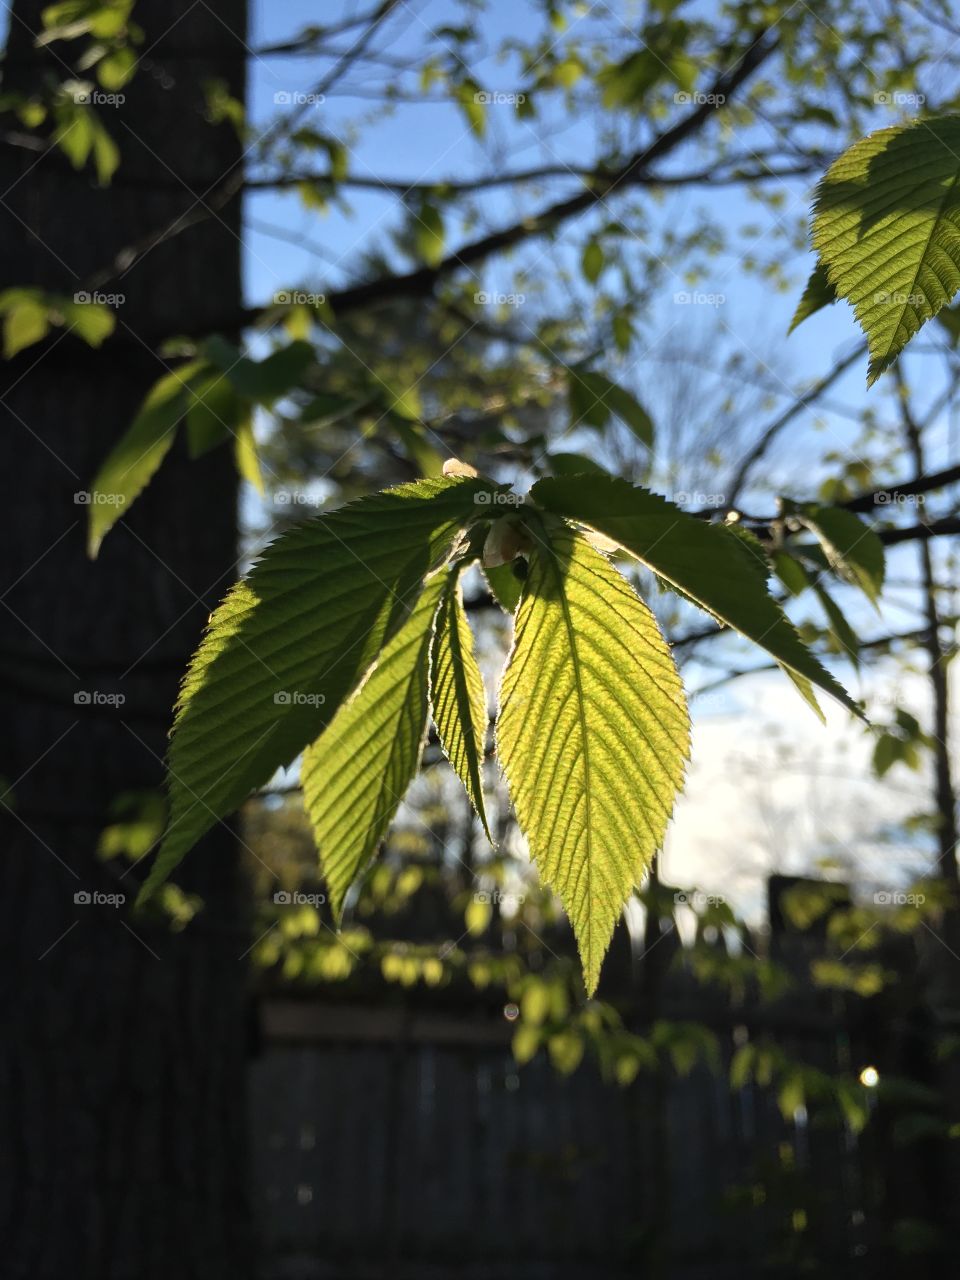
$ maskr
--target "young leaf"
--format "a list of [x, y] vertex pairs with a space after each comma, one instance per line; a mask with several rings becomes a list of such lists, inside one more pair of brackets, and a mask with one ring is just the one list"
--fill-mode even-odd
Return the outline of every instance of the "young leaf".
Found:
[[62, 314], [65, 325], [71, 333], [80, 338], [92, 347], [97, 348], [113, 333], [116, 323], [115, 313], [106, 305], [90, 302], [79, 302], [67, 300], [57, 301], [57, 308]]
[[188, 670], [180, 695], [169, 756], [170, 823], [142, 896], [152, 893], [207, 829], [231, 811], [316, 738], [407, 617], [410, 597], [427, 573], [447, 559], [462, 529], [477, 513], [476, 494], [492, 487], [481, 480], [446, 479], [419, 482], [377, 494], [300, 524], [276, 540], [218, 608]]
[[234, 440], [235, 459], [239, 476], [245, 480], [260, 494], [264, 494], [264, 485], [256, 439], [254, 434], [252, 417], [249, 413], [238, 423]]
[[473, 634], [463, 608], [459, 574], [450, 575], [438, 608], [430, 658], [430, 692], [433, 717], [443, 750], [463, 783], [488, 837], [492, 841], [484, 809], [482, 789], [482, 773], [488, 716], [487, 699], [481, 672], [474, 653]]
[[376, 851], [419, 767], [428, 714], [428, 658], [434, 615], [450, 574], [444, 569], [429, 580], [407, 620], [385, 647], [371, 671], [352, 697], [342, 705], [320, 737], [304, 753], [301, 771], [305, 808], [313, 829], [335, 918], [339, 920], [347, 890]]
[[485, 104], [489, 101], [489, 94], [480, 91], [478, 84], [471, 79], [467, 79], [458, 87], [456, 98], [471, 131], [478, 139], [482, 139], [485, 134], [487, 121]]
[[442, 215], [436, 206], [425, 202], [414, 216], [414, 241], [418, 255], [428, 266], [435, 267], [442, 261], [444, 252], [445, 232]]
[[95, 559], [107, 533], [151, 480], [173, 443], [178, 425], [186, 409], [189, 380], [202, 366], [192, 362], [162, 377], [149, 392], [134, 421], [101, 465], [92, 485], [88, 539], [88, 554]]
[[596, 989], [601, 962], [625, 902], [641, 880], [662, 841], [683, 775], [689, 744], [689, 722], [681, 683], [668, 647], [652, 614], [614, 567], [566, 524], [545, 521], [531, 554], [529, 572], [517, 614], [514, 645], [503, 679], [497, 730], [498, 752], [519, 822], [543, 882], [557, 891], [576, 933], [589, 994]]
[[722, 622], [765, 648], [779, 663], [807, 681], [831, 694], [859, 716], [860, 710], [844, 690], [808, 650], [767, 589], [764, 568], [748, 546], [726, 528], [690, 516], [660, 496], [618, 479], [582, 476], [574, 479], [547, 479], [539, 481], [530, 492], [535, 502], [547, 510], [584, 524], [610, 538], [681, 593]]
[[868, 386], [890, 365], [926, 320], [936, 314], [960, 289], [960, 116], [953, 115], [882, 129], [855, 143], [835, 161], [819, 184], [815, 195], [812, 240], [836, 293], [853, 305], [857, 320], [867, 336], [870, 355]]
[[4, 315], [3, 332], [4, 358], [11, 359], [22, 350], [44, 339], [50, 329], [49, 309], [41, 294], [25, 290], [9, 290], [0, 297], [0, 310]]
[[803, 523], [816, 535], [831, 566], [841, 578], [861, 588], [871, 602], [876, 605], [883, 585], [885, 566], [884, 547], [877, 534], [854, 513], [837, 507], [814, 506], [805, 508], [798, 514]]

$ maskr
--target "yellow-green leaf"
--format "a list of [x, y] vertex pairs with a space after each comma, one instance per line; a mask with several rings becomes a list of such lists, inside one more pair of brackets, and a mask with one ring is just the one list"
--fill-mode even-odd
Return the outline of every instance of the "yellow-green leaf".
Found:
[[487, 835], [491, 839], [483, 802], [482, 766], [484, 757], [488, 714], [483, 678], [475, 656], [473, 635], [463, 607], [459, 573], [451, 574], [437, 610], [430, 665], [430, 689], [433, 717], [443, 750], [463, 783]]
[[169, 754], [170, 819], [164, 842], [144, 891], [146, 897], [160, 884], [203, 834], [315, 740], [408, 616], [411, 599], [425, 575], [443, 563], [476, 511], [475, 494], [492, 486], [480, 480], [461, 478], [418, 482], [368, 497], [304, 522], [277, 539], [213, 614], [207, 633], [194, 656], [182, 686]]
[[145, 488], [156, 472], [173, 443], [179, 422], [186, 411], [188, 380], [202, 366], [193, 362], [164, 376], [149, 392], [133, 422], [102, 464], [91, 486], [88, 551], [95, 558], [106, 534]]
[[577, 520], [609, 538], [692, 601], [769, 652], [781, 664], [800, 679], [831, 694], [857, 715], [863, 714], [842, 687], [812, 655], [768, 591], [763, 558], [727, 528], [695, 518], [658, 495], [618, 479], [592, 476], [539, 480], [530, 493], [538, 504], [566, 518]]
[[603, 957], [624, 904], [643, 877], [663, 839], [683, 773], [689, 746], [689, 721], [679, 675], [654, 616], [618, 571], [581, 536], [559, 521], [545, 524], [536, 541], [517, 614], [514, 646], [503, 679], [497, 733], [499, 755], [519, 822], [543, 882], [557, 891], [576, 933], [589, 993], [595, 990]]
[[314, 833], [334, 915], [339, 919], [347, 891], [375, 853], [419, 767], [428, 714], [428, 658], [434, 617], [450, 573], [445, 569], [430, 578], [406, 622], [384, 648], [371, 672], [350, 699], [342, 705], [320, 737], [305, 751], [301, 771], [305, 808]]
[[953, 115], [882, 129], [855, 143], [835, 161], [819, 184], [815, 195], [812, 238], [831, 286], [853, 306], [856, 317], [867, 336], [870, 356], [868, 385], [890, 365], [921, 326], [960, 290], [960, 116]]
[[258, 493], [263, 494], [264, 485], [256, 439], [254, 433], [252, 415], [248, 414], [238, 422], [235, 434], [235, 458], [239, 475], [250, 484]]
[[788, 335], [805, 320], [823, 308], [837, 301], [836, 290], [828, 278], [826, 270], [822, 262], [818, 261], [811, 274], [792, 319], [788, 331]]

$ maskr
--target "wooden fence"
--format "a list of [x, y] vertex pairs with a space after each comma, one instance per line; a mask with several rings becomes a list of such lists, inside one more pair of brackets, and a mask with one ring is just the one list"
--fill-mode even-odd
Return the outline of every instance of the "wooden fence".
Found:
[[[509, 1026], [489, 1001], [471, 1009], [435, 1007], [425, 993], [406, 992], [399, 1003], [376, 1006], [271, 997], [261, 1005], [262, 1048], [252, 1067], [251, 1108], [255, 1174], [254, 1201], [266, 1280], [441, 1280], [612, 1280], [630, 1276], [704, 1280], [814, 1274], [822, 1277], [899, 1275], [883, 1249], [885, 1179], [877, 1173], [877, 1156], [840, 1124], [822, 1125], [802, 1112], [786, 1124], [771, 1092], [751, 1086], [732, 1092], [726, 1077], [701, 1066], [684, 1078], [668, 1072], [641, 1075], [627, 1089], [607, 1084], [587, 1059], [571, 1077], [558, 1076], [541, 1054], [518, 1071], [509, 1052]], [[806, 1007], [781, 1008], [777, 1039], [782, 1048], [827, 1071], [846, 1069], [872, 1050], [871, 1039]], [[713, 993], [669, 990], [660, 1016], [701, 1017], [716, 1029], [728, 1063], [735, 1041], [757, 1032]]]

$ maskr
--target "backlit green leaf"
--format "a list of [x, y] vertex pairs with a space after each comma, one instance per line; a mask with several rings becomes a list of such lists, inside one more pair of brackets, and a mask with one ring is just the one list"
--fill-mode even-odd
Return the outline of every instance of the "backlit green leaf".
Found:
[[530, 494], [545, 509], [582, 523], [608, 537], [663, 579], [720, 621], [762, 646], [781, 664], [801, 678], [831, 694], [857, 715], [861, 711], [838, 683], [811, 654], [768, 591], [763, 564], [740, 539], [724, 527], [692, 517], [662, 497], [618, 479], [587, 476], [570, 479], [547, 479], [537, 482]]
[[960, 290], [960, 116], [954, 115], [885, 128], [855, 143], [835, 161], [819, 184], [815, 195], [812, 240], [837, 295], [852, 303], [858, 321], [867, 336], [870, 355], [868, 385], [889, 366], [921, 326]]
[[145, 488], [156, 472], [173, 443], [178, 425], [186, 410], [189, 379], [200, 369], [200, 364], [190, 363], [166, 375], [152, 388], [133, 422], [102, 464], [91, 486], [88, 537], [88, 553], [95, 558], [106, 534]]
[[810, 506], [798, 513], [801, 520], [816, 535], [831, 566], [838, 575], [854, 585], [859, 586], [871, 601], [876, 604], [883, 586], [885, 566], [884, 547], [877, 534], [854, 513], [837, 507]]
[[523, 581], [517, 565], [526, 565], [524, 561], [514, 561], [495, 566], [485, 566], [483, 571], [493, 595], [503, 610], [509, 614], [513, 614], [519, 602]]
[[240, 477], [248, 483], [260, 494], [264, 494], [264, 484], [251, 414], [247, 413], [237, 424], [234, 440], [234, 449], [236, 464]]
[[443, 570], [430, 578], [406, 622], [387, 644], [368, 676], [351, 698], [343, 704], [319, 738], [304, 753], [301, 772], [305, 806], [315, 837], [334, 915], [339, 920], [347, 890], [375, 853], [419, 767], [428, 714], [428, 658], [434, 617], [450, 571]]
[[39, 297], [25, 296], [4, 306], [3, 338], [4, 358], [11, 359], [20, 351], [42, 340], [48, 333], [50, 327], [47, 304]]
[[818, 311], [837, 300], [836, 290], [829, 280], [823, 263], [819, 261], [811, 274], [790, 324], [788, 331], [789, 334], [805, 320]]
[[298, 525], [270, 545], [245, 579], [237, 584], [215, 612], [182, 685], [169, 755], [170, 820], [164, 842], [143, 894], [152, 893], [204, 833], [318, 737], [344, 699], [357, 687], [382, 649], [406, 619], [423, 577], [448, 557], [463, 527], [477, 515], [476, 492], [491, 490], [484, 481], [462, 478], [424, 481], [368, 497]]
[[588, 992], [596, 989], [601, 962], [625, 903], [643, 877], [661, 844], [681, 781], [689, 745], [689, 722], [679, 675], [654, 617], [618, 571], [582, 537], [561, 522], [545, 521], [530, 557], [530, 569], [517, 614], [513, 649], [503, 678], [497, 732], [498, 752], [519, 822], [542, 881], [557, 892], [571, 920], [578, 941]]
[[431, 204], [425, 204], [415, 213], [413, 230], [415, 243], [419, 257], [429, 266], [436, 266], [442, 260], [444, 252], [445, 236], [443, 219], [439, 210]]
[[474, 652], [473, 634], [463, 608], [459, 574], [453, 573], [450, 577], [438, 608], [430, 658], [430, 690], [433, 719], [444, 751], [464, 785], [488, 837], [492, 840], [484, 811], [482, 773], [488, 717], [487, 700], [482, 677]]

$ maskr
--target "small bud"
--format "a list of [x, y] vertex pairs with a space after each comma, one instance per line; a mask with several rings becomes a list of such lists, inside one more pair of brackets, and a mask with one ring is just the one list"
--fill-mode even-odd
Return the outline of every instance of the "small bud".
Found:
[[522, 552], [530, 549], [530, 539], [525, 529], [520, 523], [510, 519], [501, 519], [493, 523], [485, 542], [482, 557], [482, 565], [487, 568], [492, 568], [511, 562]]
[[448, 458], [443, 465], [443, 476], [459, 476], [475, 478], [478, 477], [478, 472], [474, 467], [455, 458]]

